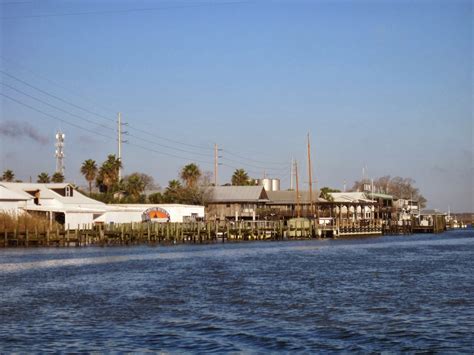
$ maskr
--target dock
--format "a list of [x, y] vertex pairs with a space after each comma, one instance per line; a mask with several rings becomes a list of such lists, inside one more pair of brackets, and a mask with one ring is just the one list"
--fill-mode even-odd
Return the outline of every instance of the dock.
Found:
[[24, 226], [18, 225], [10, 231], [0, 227], [0, 247], [48, 247], [133, 245], [146, 244], [152, 245], [196, 244], [224, 242], [239, 242], [261, 240], [291, 240], [321, 238], [339, 238], [355, 236], [366, 236], [388, 234], [408, 234], [416, 230], [409, 225], [403, 226], [384, 224], [383, 220], [376, 220], [365, 223], [358, 221], [354, 222], [346, 221], [332, 225], [317, 225], [315, 220], [301, 218], [287, 221], [231, 221], [209, 222], [159, 223], [155, 222], [85, 226], [75, 230], [71, 230], [62, 226], [54, 228], [47, 227], [28, 229]]

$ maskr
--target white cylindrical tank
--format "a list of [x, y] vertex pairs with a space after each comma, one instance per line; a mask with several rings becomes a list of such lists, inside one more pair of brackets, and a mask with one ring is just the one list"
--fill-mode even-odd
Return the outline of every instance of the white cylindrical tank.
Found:
[[271, 179], [272, 183], [272, 191], [279, 191], [280, 189], [280, 179], [279, 179], [273, 178], [275, 179]]
[[272, 191], [272, 179], [267, 178], [263, 178], [258, 180], [258, 184], [261, 186], [263, 186], [266, 191]]

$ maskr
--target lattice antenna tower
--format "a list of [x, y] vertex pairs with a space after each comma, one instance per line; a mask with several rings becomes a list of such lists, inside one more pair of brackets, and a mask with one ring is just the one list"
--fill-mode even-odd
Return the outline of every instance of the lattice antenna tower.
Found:
[[56, 143], [55, 143], [56, 171], [58, 173], [60, 173], [64, 175], [65, 166], [64, 165], [64, 156], [65, 158], [64, 150], [65, 134], [60, 131], [59, 130], [56, 134], [55, 139]]

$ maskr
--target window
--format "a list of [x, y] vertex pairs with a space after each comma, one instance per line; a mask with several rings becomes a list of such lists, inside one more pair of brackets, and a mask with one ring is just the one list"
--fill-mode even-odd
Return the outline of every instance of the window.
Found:
[[65, 196], [68, 197], [72, 197], [73, 195], [73, 190], [69, 185], [65, 187]]

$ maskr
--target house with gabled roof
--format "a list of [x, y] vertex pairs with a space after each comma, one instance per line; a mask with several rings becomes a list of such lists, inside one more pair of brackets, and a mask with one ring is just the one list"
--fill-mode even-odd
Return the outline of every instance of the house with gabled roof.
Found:
[[[150, 220], [159, 221], [182, 222], [186, 220], [204, 219], [204, 207], [178, 204], [135, 204], [131, 205], [121, 204], [107, 204], [93, 199], [76, 190], [73, 185], [66, 183], [13, 183], [0, 181], [0, 212], [15, 214], [25, 213], [43, 215], [50, 219], [64, 225], [66, 229], [90, 228], [95, 224], [134, 223]], [[167, 218], [163, 219], [152, 218], [158, 211], [162, 211]]]
[[[82, 228], [86, 226], [92, 226], [95, 219], [107, 212], [106, 204], [88, 197], [76, 190], [71, 184], [65, 183], [20, 183], [0, 182], [0, 190], [6, 190], [12, 197], [16, 196], [16, 213], [22, 213], [26, 212], [30, 213], [43, 214], [71, 229]], [[5, 211], [8, 205], [0, 200], [0, 209]]]
[[207, 218], [211, 220], [223, 220], [230, 219], [237, 220], [241, 219], [256, 220], [258, 217], [258, 210], [265, 207], [266, 203], [269, 201], [267, 193], [263, 186], [216, 186], [209, 188], [207, 200], [205, 204]]
[[314, 190], [311, 196], [309, 191], [298, 191], [298, 196], [296, 190], [278, 190], [276, 191], [269, 191], [267, 192], [269, 200], [266, 205], [270, 213], [277, 215], [279, 217], [294, 217], [298, 214], [297, 210], [299, 207], [299, 216], [309, 216], [314, 217], [314, 206], [311, 212], [311, 205], [316, 206], [316, 205], [327, 201], [319, 197], [319, 192]]

